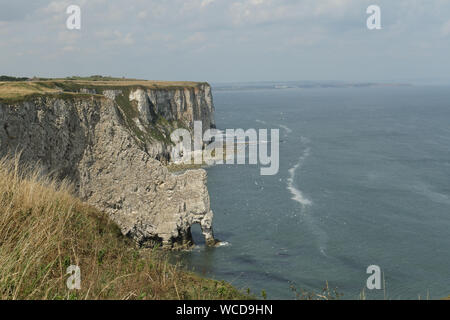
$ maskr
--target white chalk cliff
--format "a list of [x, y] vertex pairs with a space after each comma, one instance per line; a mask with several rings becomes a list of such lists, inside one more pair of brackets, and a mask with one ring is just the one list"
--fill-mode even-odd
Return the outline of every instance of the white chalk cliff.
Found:
[[72, 181], [80, 198], [106, 212], [120, 227], [123, 233], [133, 239], [141, 246], [151, 246], [157, 243], [169, 248], [186, 247], [192, 245], [191, 226], [196, 223], [200, 224], [207, 244], [215, 245], [212, 227], [213, 216], [206, 183], [207, 175], [205, 170], [190, 170], [178, 175], [170, 174], [163, 163], [171, 161], [170, 156], [173, 145], [170, 140], [170, 133], [175, 128], [181, 127], [191, 129], [195, 121], [202, 121], [204, 129], [214, 127], [214, 109], [210, 86], [204, 82], [185, 87], [150, 88], [143, 86], [116, 87], [112, 86], [100, 87], [90, 86], [78, 88], [76, 92], [62, 92], [58, 94], [38, 94], [16, 101], [0, 101], [0, 156], [21, 151], [21, 160], [28, 163], [39, 163], [45, 171], [60, 179], [66, 178]]

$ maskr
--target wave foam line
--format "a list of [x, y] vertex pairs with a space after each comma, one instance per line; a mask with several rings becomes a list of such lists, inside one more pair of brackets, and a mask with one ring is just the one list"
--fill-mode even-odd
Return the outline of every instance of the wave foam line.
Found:
[[[315, 220], [314, 216], [309, 214], [311, 209], [312, 201], [304, 196], [302, 192], [296, 187], [294, 182], [296, 175], [297, 171], [301, 168], [305, 160], [310, 154], [310, 149], [308, 146], [304, 151], [299, 160], [289, 171], [289, 177], [287, 180], [287, 189], [291, 192], [292, 196], [291, 199], [301, 204], [302, 214], [303, 218], [307, 226], [311, 229], [312, 233], [316, 236], [319, 249], [320, 252], [323, 256], [328, 257], [326, 253], [327, 243], [327, 235], [317, 224]], [[301, 136], [301, 143], [308, 144], [310, 140]]]
[[308, 147], [299, 159], [298, 163], [290, 169], [289, 170], [289, 177], [287, 180], [287, 189], [291, 192], [292, 196], [292, 200], [299, 202], [302, 206], [307, 206], [312, 205], [312, 201], [305, 197], [301, 191], [295, 185], [294, 178], [295, 180], [296, 173], [298, 169], [302, 166], [306, 158], [309, 156], [310, 152], [310, 148]]

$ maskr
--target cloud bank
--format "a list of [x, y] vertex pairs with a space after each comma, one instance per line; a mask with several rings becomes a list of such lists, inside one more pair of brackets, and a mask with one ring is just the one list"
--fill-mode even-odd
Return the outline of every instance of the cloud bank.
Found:
[[[170, 0], [164, 1], [132, 0], [125, 2], [116, 0], [6, 1], [0, 0], [0, 63], [1, 73], [16, 75], [58, 76], [100, 74], [155, 79], [166, 79], [224, 81], [289, 80], [403, 81], [425, 80], [446, 81], [450, 79], [450, 65], [448, 55], [450, 51], [450, 2], [445, 0], [399, 0], [395, 1], [335, 0]], [[382, 12], [382, 30], [370, 31], [366, 28], [366, 8], [372, 4], [380, 5]], [[82, 12], [82, 30], [66, 30], [66, 7], [73, 4], [80, 5]]]

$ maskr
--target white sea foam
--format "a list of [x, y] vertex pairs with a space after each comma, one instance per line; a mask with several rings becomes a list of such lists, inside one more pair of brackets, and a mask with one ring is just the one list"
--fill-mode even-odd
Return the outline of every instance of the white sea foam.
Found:
[[327, 235], [325, 231], [321, 229], [319, 225], [317, 224], [316, 219], [313, 215], [309, 214], [312, 210], [311, 207], [313, 203], [311, 200], [304, 196], [301, 190], [298, 189], [295, 184], [295, 179], [296, 175], [303, 165], [305, 161], [310, 155], [310, 147], [308, 146], [310, 142], [309, 138], [301, 137], [301, 143], [307, 147], [304, 150], [297, 163], [293, 167], [289, 169], [289, 176], [287, 180], [287, 189], [291, 192], [292, 196], [291, 199], [301, 204], [301, 208], [302, 216], [303, 220], [317, 238], [319, 250], [323, 256], [328, 257], [326, 253], [327, 243]]
[[299, 202], [302, 206], [308, 206], [312, 205], [312, 201], [307, 198], [303, 195], [302, 191], [297, 188], [294, 181], [296, 174], [297, 170], [300, 169], [303, 164], [305, 160], [310, 154], [310, 149], [309, 147], [305, 149], [305, 150], [299, 159], [299, 161], [290, 169], [289, 170], [289, 177], [287, 180], [287, 189], [291, 192], [292, 196], [292, 200]]
[[[204, 244], [195, 244], [191, 249], [187, 249], [186, 251], [190, 251], [199, 252], [203, 251], [208, 247]], [[214, 246], [219, 247], [227, 247], [231, 246], [231, 243], [226, 241], [220, 241]]]
[[218, 243], [217, 246], [218, 247], [226, 247], [231, 246], [231, 243], [224, 241], [222, 243], [222, 241]]

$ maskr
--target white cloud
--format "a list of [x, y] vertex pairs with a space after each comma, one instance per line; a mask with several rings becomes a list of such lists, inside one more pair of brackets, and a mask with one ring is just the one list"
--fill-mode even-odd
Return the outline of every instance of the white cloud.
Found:
[[357, 0], [305, 0], [301, 1], [285, 0], [243, 0], [241, 1], [234, 1], [230, 6], [230, 13], [233, 23], [237, 25], [271, 23], [277, 22], [282, 23], [289, 21], [295, 21], [300, 22], [306, 18], [310, 19], [319, 17], [332, 18], [338, 16], [345, 16], [351, 8], [356, 8]]

